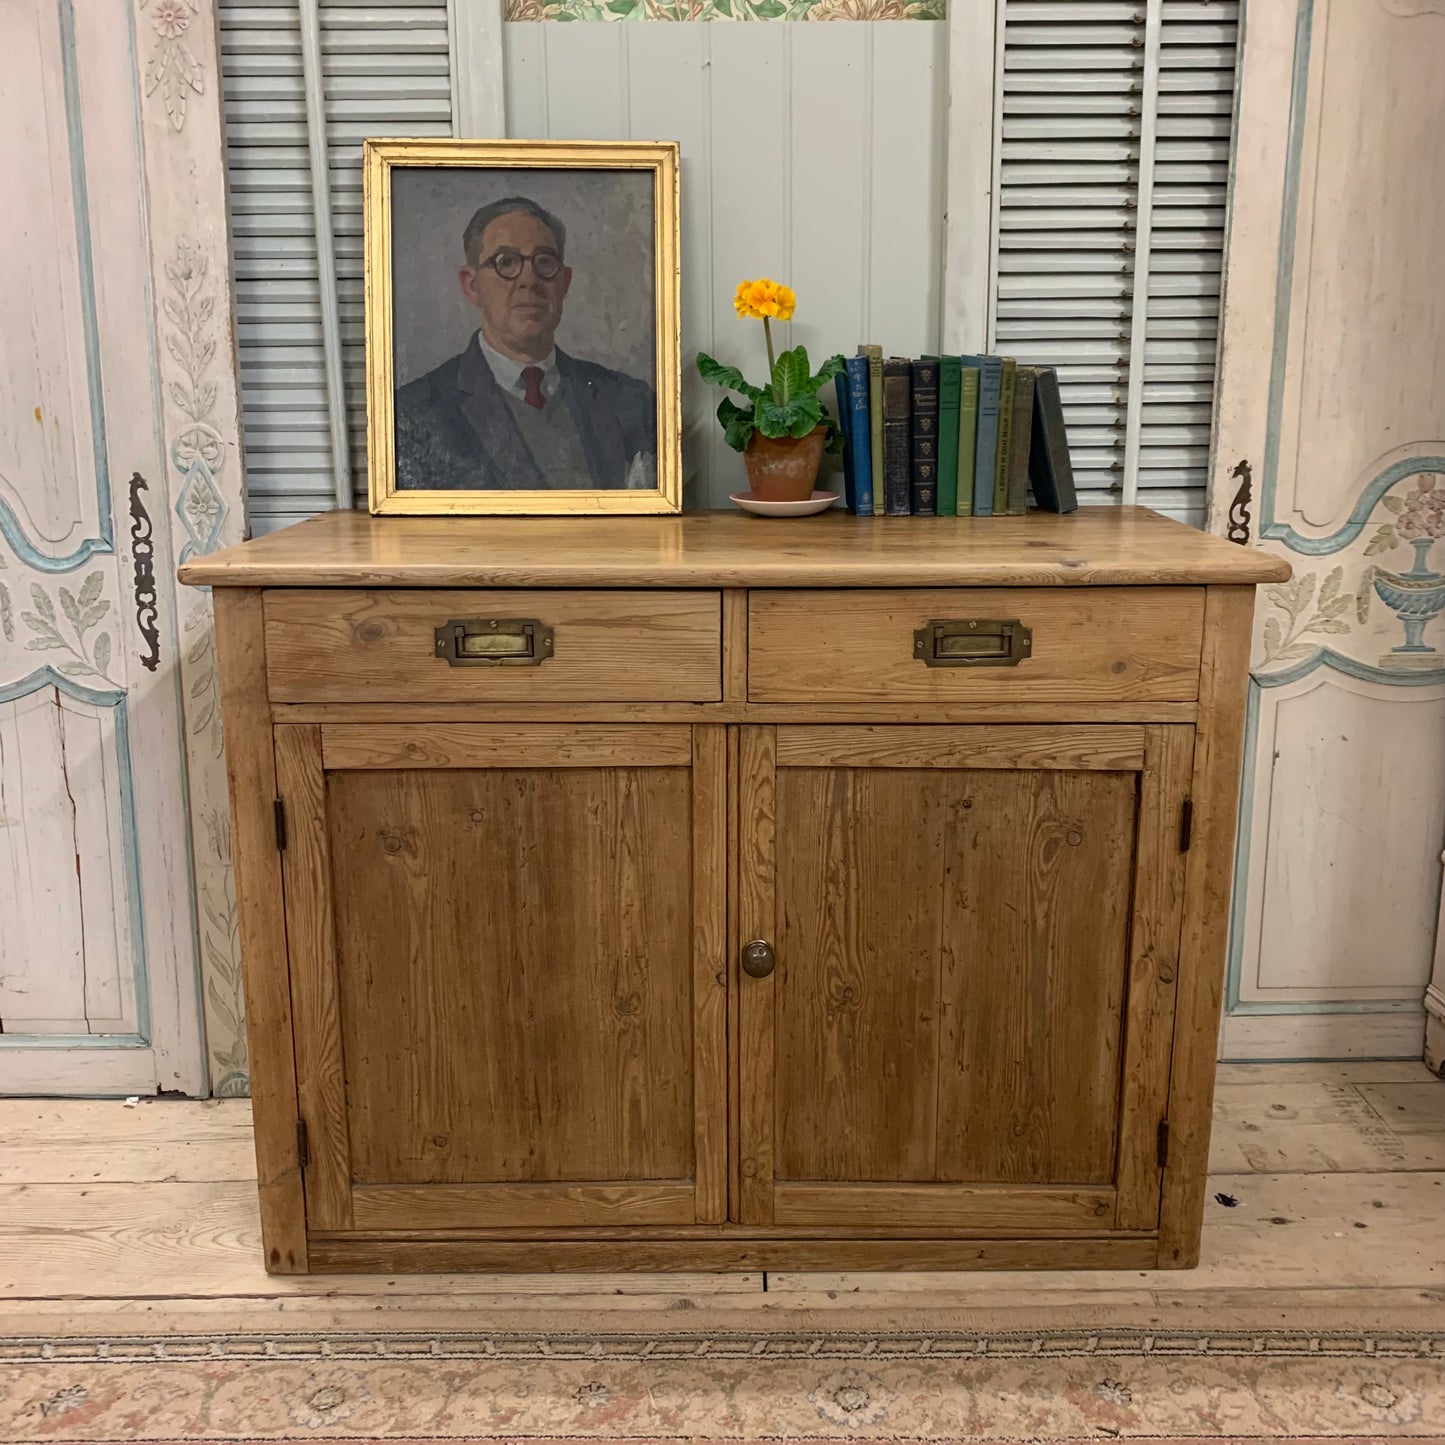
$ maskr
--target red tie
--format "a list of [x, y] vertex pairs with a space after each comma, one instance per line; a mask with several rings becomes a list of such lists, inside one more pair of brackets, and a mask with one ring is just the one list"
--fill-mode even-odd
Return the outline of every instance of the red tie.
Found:
[[539, 366], [527, 366], [519, 373], [525, 384], [524, 403], [538, 410], [545, 408], [546, 400], [540, 387], [545, 373]]

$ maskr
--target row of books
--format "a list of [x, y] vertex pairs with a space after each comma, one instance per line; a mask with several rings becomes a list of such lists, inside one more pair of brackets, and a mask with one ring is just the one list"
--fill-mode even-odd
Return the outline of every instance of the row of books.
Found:
[[1021, 365], [1013, 358], [977, 355], [884, 359], [880, 346], [862, 345], [836, 379], [848, 509], [859, 516], [930, 515], [1017, 515], [1027, 510], [1030, 487], [1039, 508], [1066, 513], [1077, 506], [1056, 368]]

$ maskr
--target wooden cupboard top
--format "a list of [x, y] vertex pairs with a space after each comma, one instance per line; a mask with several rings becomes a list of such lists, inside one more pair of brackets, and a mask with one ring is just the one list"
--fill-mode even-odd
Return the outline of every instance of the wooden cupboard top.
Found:
[[861, 519], [839, 513], [800, 519], [761, 519], [738, 512], [692, 512], [660, 517], [552, 518], [408, 518], [338, 510], [184, 564], [178, 575], [188, 585], [264, 587], [583, 587], [830, 587], [1253, 584], [1284, 580], [1291, 574], [1286, 561], [1214, 537], [1139, 507], [1085, 507], [1068, 515], [1034, 512], [1022, 517]]

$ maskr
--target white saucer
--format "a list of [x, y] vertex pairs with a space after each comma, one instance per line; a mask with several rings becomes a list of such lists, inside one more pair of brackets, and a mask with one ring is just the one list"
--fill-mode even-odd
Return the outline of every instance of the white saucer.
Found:
[[731, 494], [730, 499], [744, 510], [761, 516], [784, 517], [811, 515], [827, 510], [839, 498], [837, 493], [815, 490], [808, 499], [796, 501], [766, 501], [755, 498], [750, 491]]

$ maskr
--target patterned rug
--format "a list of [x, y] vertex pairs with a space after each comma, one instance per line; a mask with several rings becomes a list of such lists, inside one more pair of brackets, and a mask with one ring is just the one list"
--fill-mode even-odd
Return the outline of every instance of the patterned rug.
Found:
[[805, 1332], [606, 1334], [506, 1333], [178, 1336], [0, 1340], [0, 1442], [312, 1442], [564, 1441], [675, 1442], [806, 1441], [813, 1445], [882, 1440], [930, 1445], [970, 1441], [1065, 1442], [1119, 1439], [1216, 1445], [1249, 1441], [1427, 1441], [1445, 1445], [1445, 1331], [1153, 1333], [1057, 1331], [1006, 1334]]

